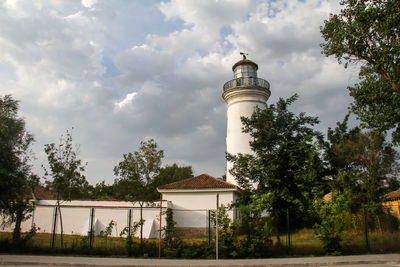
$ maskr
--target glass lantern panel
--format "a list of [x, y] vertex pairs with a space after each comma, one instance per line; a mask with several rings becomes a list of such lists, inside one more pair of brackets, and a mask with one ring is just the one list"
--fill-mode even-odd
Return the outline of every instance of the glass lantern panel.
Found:
[[256, 66], [250, 65], [244, 64], [246, 65], [240, 65], [236, 67], [234, 73], [234, 77], [235, 79], [243, 77], [257, 77], [257, 71], [255, 67]]
[[235, 79], [243, 77], [242, 68], [244, 66], [240, 65], [235, 68], [234, 77]]
[[248, 65], [248, 77], [257, 77], [257, 72], [256, 68], [252, 65]]

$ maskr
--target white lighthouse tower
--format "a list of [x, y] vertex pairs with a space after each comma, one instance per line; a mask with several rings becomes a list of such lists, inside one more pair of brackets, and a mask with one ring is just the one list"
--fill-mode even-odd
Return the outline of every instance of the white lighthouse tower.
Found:
[[[246, 154], [251, 154], [252, 152], [249, 143], [251, 139], [251, 136], [242, 132], [242, 126], [241, 117], [250, 117], [254, 111], [256, 106], [262, 109], [266, 107], [266, 103], [271, 94], [269, 89], [270, 85], [266, 80], [257, 77], [258, 65], [252, 61], [246, 58], [245, 53], [240, 53], [243, 55], [243, 59], [234, 64], [232, 68], [234, 75], [234, 79], [224, 83], [222, 96], [227, 104], [227, 126], [226, 151], [231, 154], [235, 155], [239, 153]], [[234, 184], [237, 184], [234, 178], [229, 171], [233, 165], [231, 162], [227, 162], [226, 173], [227, 182]]]

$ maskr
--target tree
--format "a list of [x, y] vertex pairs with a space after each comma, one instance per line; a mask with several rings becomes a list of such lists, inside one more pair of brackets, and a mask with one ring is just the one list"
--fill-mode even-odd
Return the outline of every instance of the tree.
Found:
[[340, 3], [345, 7], [337, 14], [331, 14], [329, 20], [325, 21], [321, 31], [326, 43], [321, 44], [323, 52], [326, 56], [334, 55], [340, 63], [345, 61], [345, 68], [351, 63], [362, 63], [359, 75], [361, 82], [352, 87], [348, 87], [350, 94], [355, 100], [351, 107], [353, 112], [359, 117], [366, 127], [384, 132], [393, 129], [392, 137], [394, 142], [400, 143], [400, 64], [399, 60], [400, 52], [400, 2], [396, 0], [368, 0], [364, 1], [354, 0], [345, 0]]
[[[329, 127], [327, 131], [327, 138], [326, 142], [322, 137], [319, 141], [324, 151], [324, 157], [327, 164], [326, 169], [327, 169], [327, 173], [330, 177], [334, 177], [338, 175], [340, 169], [344, 169], [348, 164], [345, 158], [346, 155], [345, 152], [337, 149], [340, 145], [345, 143], [353, 139], [357, 138], [361, 131], [360, 127], [355, 127], [351, 129], [348, 129], [348, 121], [350, 114], [349, 112], [344, 118], [343, 122], [337, 122], [336, 124], [337, 126], [333, 129]], [[337, 154], [339, 153], [343, 154], [340, 156]]]
[[316, 202], [320, 220], [314, 227], [318, 235], [321, 239], [327, 252], [340, 251], [340, 244], [343, 231], [350, 228], [356, 229], [361, 224], [361, 208], [367, 207], [373, 225], [378, 221], [378, 227], [382, 229], [381, 218], [387, 216], [382, 207], [383, 195], [398, 188], [399, 182], [397, 176], [399, 170], [398, 153], [390, 143], [385, 142], [385, 134], [371, 131], [364, 132], [358, 127], [349, 129], [347, 125], [349, 115], [347, 115], [343, 122], [338, 122], [335, 129], [328, 129], [327, 140], [323, 145], [325, 149], [325, 158], [328, 168], [328, 173], [331, 183], [331, 200]]
[[160, 168], [159, 174], [155, 176], [151, 183], [150, 182], [150, 186], [152, 189], [152, 198], [155, 200], [159, 198], [159, 194], [157, 190], [158, 187], [171, 183], [179, 181], [193, 177], [193, 171], [191, 166], [178, 166], [175, 162], [174, 164], [165, 166], [165, 167]]
[[114, 167], [114, 171], [115, 175], [120, 177], [114, 182], [114, 191], [117, 195], [118, 198], [134, 202], [138, 202], [141, 208], [140, 211], [140, 219], [141, 229], [140, 233], [142, 253], [143, 251], [143, 227], [142, 210], [144, 203], [154, 200], [153, 188], [150, 186], [156, 176], [160, 173], [161, 161], [164, 156], [163, 150], [159, 150], [155, 140], [151, 139], [150, 140], [141, 142], [140, 145], [139, 150], [133, 153], [123, 154], [123, 160]]
[[38, 178], [31, 173], [31, 166], [29, 163], [31, 157], [30, 146], [34, 140], [33, 136], [25, 130], [25, 121], [18, 117], [18, 101], [14, 100], [11, 95], [6, 95], [0, 99], [0, 193], [0, 210], [3, 216], [4, 222], [9, 223], [14, 223], [13, 240], [16, 241], [20, 240], [21, 223], [29, 217], [30, 213], [33, 209], [33, 204], [30, 200], [33, 186], [38, 183]]
[[[235, 177], [239, 185], [244, 191], [240, 199], [242, 210], [248, 210], [244, 213], [258, 217], [249, 220], [254, 222], [260, 219], [261, 213], [266, 212], [269, 216], [269, 222], [275, 230], [279, 238], [279, 227], [285, 224], [287, 208], [297, 220], [298, 225], [306, 223], [315, 194], [320, 194], [324, 192], [324, 169], [317, 149], [313, 140], [321, 134], [315, 131], [310, 127], [318, 123], [317, 118], [307, 116], [303, 113], [296, 115], [287, 109], [297, 98], [297, 94], [286, 100], [281, 99], [275, 104], [270, 105], [264, 110], [257, 109], [250, 118], [242, 118], [243, 132], [250, 134], [253, 139], [250, 143], [253, 154], [247, 155], [228, 155], [227, 159], [234, 162], [233, 167], [230, 171]], [[260, 230], [263, 226], [257, 226]]]
[[163, 150], [159, 150], [155, 140], [151, 139], [150, 140], [141, 142], [140, 145], [139, 150], [133, 153], [123, 154], [123, 160], [114, 167], [114, 174], [119, 177], [113, 185], [117, 187], [114, 190], [117, 198], [136, 201], [152, 201], [154, 196], [151, 191], [152, 189], [150, 185], [152, 184], [156, 176], [160, 174], [161, 166], [161, 161], [164, 156]]
[[325, 157], [330, 168], [330, 173], [332, 180], [332, 191], [337, 194], [347, 191], [351, 197], [351, 205], [353, 212], [358, 211], [362, 205], [373, 205], [381, 203], [383, 195], [389, 191], [397, 189], [398, 181], [397, 177], [399, 169], [399, 154], [393, 147], [393, 145], [385, 141], [385, 135], [374, 131], [362, 132], [358, 126], [349, 130], [347, 126], [348, 114], [342, 123], [337, 123], [337, 127], [333, 130], [328, 128], [328, 140], [325, 144]]
[[102, 182], [98, 183], [97, 182], [95, 186], [89, 186], [89, 193], [90, 198], [94, 199], [107, 198], [114, 198], [114, 191], [113, 193], [114, 186], [112, 185], [107, 185], [104, 180]]
[[46, 144], [44, 149], [47, 156], [49, 168], [46, 168], [43, 164], [42, 166], [45, 172], [46, 185], [54, 192], [57, 194], [57, 207], [60, 220], [61, 238], [61, 246], [63, 246], [63, 232], [62, 215], [60, 207], [61, 200], [67, 201], [76, 198], [82, 197], [85, 193], [88, 183], [85, 176], [81, 173], [85, 171], [85, 164], [78, 158], [79, 150], [79, 145], [73, 145], [72, 134], [73, 127], [71, 131], [66, 130], [66, 136], [61, 135], [58, 146], [54, 143]]

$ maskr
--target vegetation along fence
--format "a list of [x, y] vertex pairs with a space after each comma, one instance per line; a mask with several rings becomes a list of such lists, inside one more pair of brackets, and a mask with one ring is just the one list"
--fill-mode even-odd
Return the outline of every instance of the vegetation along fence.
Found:
[[[59, 252], [64, 253], [110, 255], [123, 255], [156, 257], [191, 258], [216, 258], [216, 236], [215, 210], [199, 209], [200, 210], [171, 209], [171, 219], [166, 215], [167, 205], [161, 207], [163, 236], [160, 244], [159, 240], [160, 226], [159, 222], [160, 206], [147, 206], [142, 208], [142, 214], [143, 224], [140, 224], [140, 207], [107, 207], [103, 206], [91, 207], [61, 207], [64, 238], [61, 243], [61, 228], [57, 206], [45, 205], [36, 208], [31, 219], [25, 223], [25, 228], [34, 223], [37, 227], [37, 233], [19, 249], [26, 251]], [[271, 244], [263, 248], [263, 252], [249, 250], [248, 234], [241, 226], [234, 228], [232, 222], [232, 218], [242, 219], [233, 210], [226, 210], [224, 215], [219, 211], [218, 237], [219, 258], [256, 257], [274, 257], [289, 255], [321, 255], [326, 253], [322, 238], [313, 228], [295, 229], [296, 219], [291, 211], [286, 211], [286, 224], [280, 228], [280, 242], [274, 234], [270, 234]], [[340, 253], [391, 252], [400, 252], [400, 241], [399, 218], [395, 211], [399, 209], [398, 205], [385, 205], [383, 206], [366, 206], [354, 213], [345, 213], [343, 219], [339, 221], [342, 226], [340, 245], [341, 249]], [[2, 232], [0, 236], [0, 250], [9, 252], [12, 248], [9, 233]], [[224, 223], [224, 218], [228, 218], [229, 224]], [[143, 239], [140, 238], [142, 232]]]

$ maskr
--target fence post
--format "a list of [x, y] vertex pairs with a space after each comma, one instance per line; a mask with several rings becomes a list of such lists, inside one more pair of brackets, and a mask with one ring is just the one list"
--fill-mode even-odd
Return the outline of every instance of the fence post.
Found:
[[144, 202], [139, 202], [140, 206], [140, 247], [141, 255], [143, 258], [144, 254], [144, 250], [143, 237], [143, 208]]
[[55, 244], [56, 234], [57, 222], [58, 208], [56, 205], [54, 209], [53, 223], [52, 232], [51, 247], [54, 248]]
[[159, 248], [158, 255], [159, 253], [158, 257], [160, 260], [161, 256], [161, 245], [162, 229], [162, 199], [163, 201], [162, 193], [160, 193], [160, 216], [159, 233]]
[[289, 209], [287, 209], [286, 219], [287, 227], [287, 238], [288, 248], [289, 254], [292, 254], [291, 237], [290, 220]]
[[92, 208], [90, 209], [90, 213], [89, 230], [89, 248], [92, 249], [93, 243], [93, 228], [94, 212], [95, 212], [94, 208]]
[[128, 209], [128, 255], [132, 254], [131, 253], [131, 247], [132, 243], [131, 238], [131, 229], [132, 225], [131, 227], [132, 219], [132, 209]]
[[208, 241], [210, 247], [211, 245], [211, 210], [208, 210]]
[[218, 260], [218, 215], [219, 209], [218, 211], [219, 207], [219, 195], [217, 192], [216, 201], [216, 260]]
[[370, 251], [370, 247], [368, 233], [368, 228], [367, 219], [366, 208], [365, 205], [362, 209], [363, 216], [364, 228], [365, 239], [366, 249], [369, 253]]

